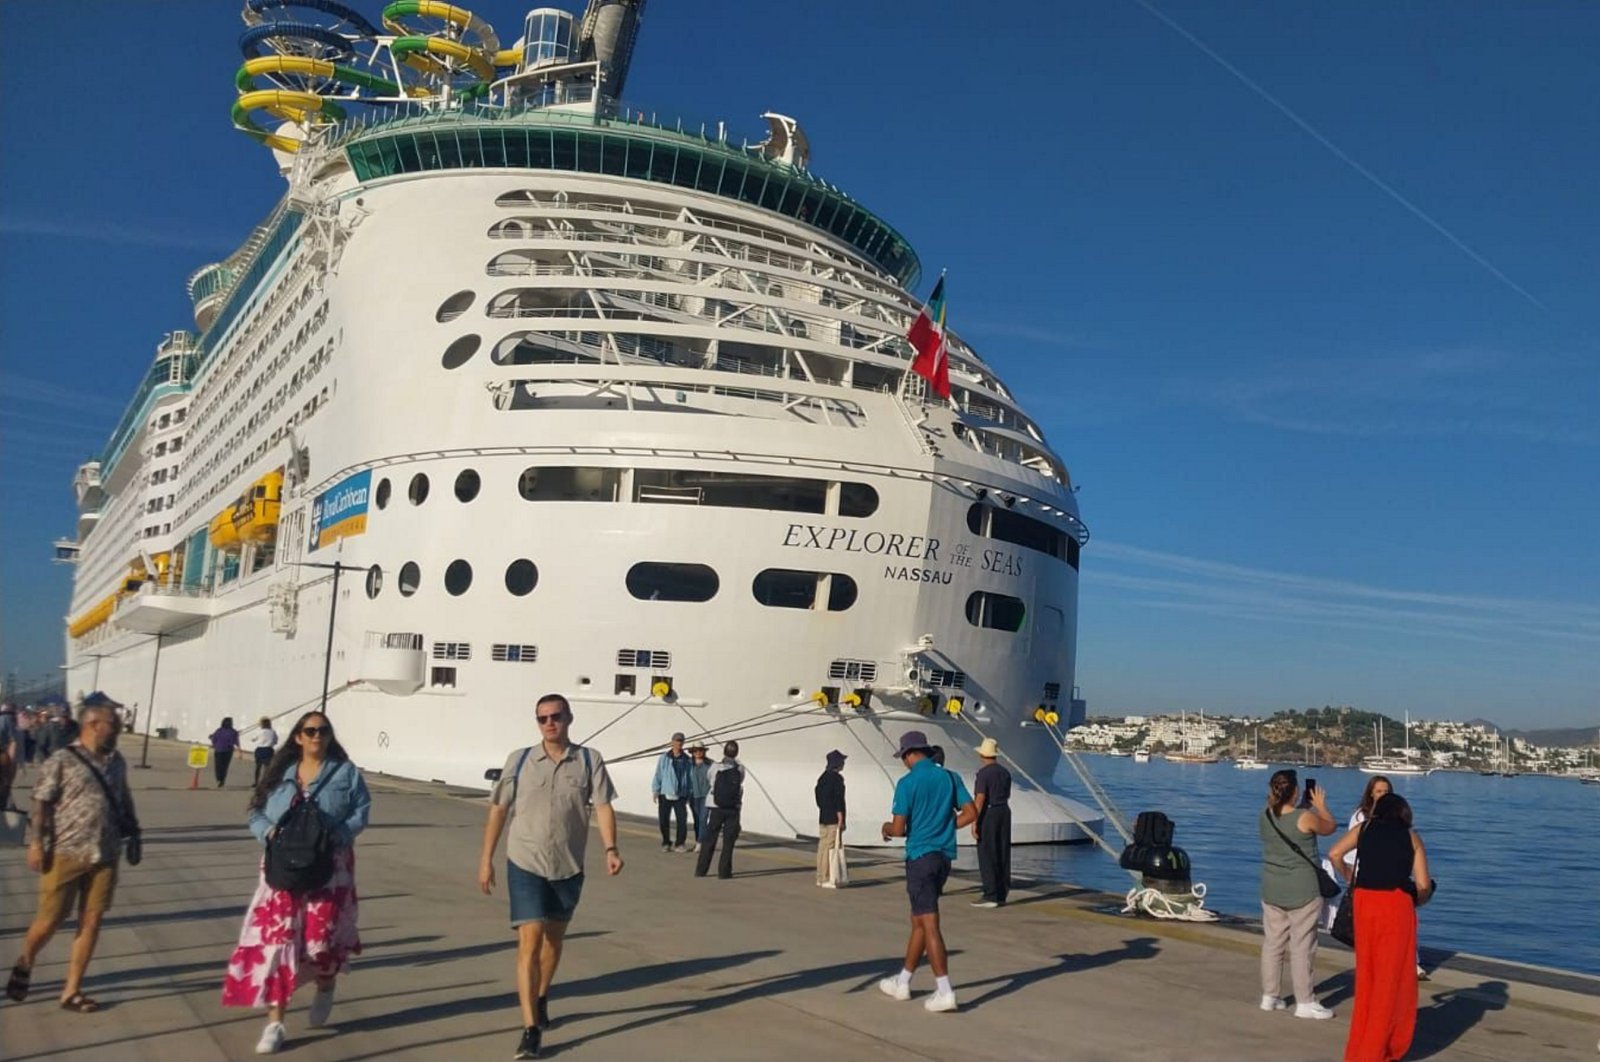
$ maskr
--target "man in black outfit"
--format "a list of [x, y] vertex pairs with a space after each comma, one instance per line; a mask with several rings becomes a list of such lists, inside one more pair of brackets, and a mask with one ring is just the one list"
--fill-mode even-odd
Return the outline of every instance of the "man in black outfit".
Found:
[[723, 848], [718, 868], [718, 878], [731, 879], [734, 845], [740, 833], [740, 810], [742, 806], [742, 789], [745, 773], [743, 766], [737, 762], [739, 747], [735, 740], [725, 743], [723, 760], [711, 768], [709, 775], [711, 808], [708, 819], [705, 839], [699, 850], [695, 877], [706, 877], [720, 837]]
[[976, 751], [985, 765], [977, 772], [973, 793], [978, 816], [973, 825], [973, 838], [977, 845], [979, 865], [983, 891], [981, 899], [973, 902], [972, 906], [992, 909], [1004, 905], [1010, 888], [1011, 819], [1009, 805], [1012, 782], [1011, 773], [998, 762], [998, 742], [992, 738], [985, 738]]
[[836, 749], [826, 755], [826, 769], [818, 779], [814, 791], [819, 813], [819, 836], [817, 852], [817, 886], [827, 888], [838, 887], [831, 877], [830, 852], [841, 844], [842, 833], [845, 827], [845, 785], [842, 774], [847, 755]]

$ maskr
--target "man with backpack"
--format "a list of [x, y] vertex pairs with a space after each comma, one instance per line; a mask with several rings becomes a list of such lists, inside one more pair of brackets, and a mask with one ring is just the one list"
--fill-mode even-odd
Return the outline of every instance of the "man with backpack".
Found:
[[479, 886], [487, 896], [495, 885], [494, 855], [509, 816], [506, 869], [512, 924], [518, 936], [517, 984], [524, 1029], [514, 1059], [537, 1059], [543, 1030], [549, 1027], [548, 996], [561, 956], [564, 937], [581, 895], [590, 806], [606, 849], [607, 874], [617, 875], [622, 869], [613, 804], [615, 791], [600, 753], [568, 741], [572, 714], [569, 702], [561, 694], [546, 694], [535, 705], [541, 743], [511, 752], [491, 794], [478, 876]]
[[929, 1012], [946, 1012], [958, 1009], [948, 973], [947, 952], [939, 921], [938, 900], [957, 852], [956, 830], [974, 823], [978, 812], [960, 777], [935, 763], [925, 733], [911, 730], [901, 736], [898, 755], [909, 771], [895, 786], [891, 820], [881, 827], [882, 838], [905, 837], [906, 881], [911, 913], [911, 928], [902, 971], [879, 982], [881, 991], [899, 1001], [909, 1000], [911, 979], [925, 952], [936, 978], [936, 992], [924, 1002]]
[[737, 760], [739, 749], [737, 741], [729, 741], [724, 746], [724, 759], [709, 770], [711, 805], [705, 839], [699, 849], [695, 877], [706, 877], [721, 834], [722, 849], [717, 876], [722, 879], [731, 878], [734, 845], [740, 833], [740, 816], [745, 769]]

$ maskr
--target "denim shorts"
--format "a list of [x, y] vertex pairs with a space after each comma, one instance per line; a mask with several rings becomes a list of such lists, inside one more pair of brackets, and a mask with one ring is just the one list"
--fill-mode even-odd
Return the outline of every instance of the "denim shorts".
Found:
[[940, 895], [950, 873], [951, 860], [941, 851], [924, 854], [916, 859], [908, 860], [905, 865], [907, 891], [909, 896], [912, 915], [937, 914]]
[[513, 927], [528, 923], [548, 921], [570, 922], [579, 901], [584, 881], [583, 872], [565, 879], [550, 880], [523, 869], [508, 860], [507, 865], [507, 886], [510, 898], [510, 920]]

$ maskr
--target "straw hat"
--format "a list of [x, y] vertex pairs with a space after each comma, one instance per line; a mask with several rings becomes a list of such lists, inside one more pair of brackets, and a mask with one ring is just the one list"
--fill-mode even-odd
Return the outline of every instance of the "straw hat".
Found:
[[976, 751], [980, 757], [988, 759], [994, 759], [998, 757], [999, 747], [998, 743], [995, 738], [990, 737], [984, 739], [979, 746], [976, 747]]

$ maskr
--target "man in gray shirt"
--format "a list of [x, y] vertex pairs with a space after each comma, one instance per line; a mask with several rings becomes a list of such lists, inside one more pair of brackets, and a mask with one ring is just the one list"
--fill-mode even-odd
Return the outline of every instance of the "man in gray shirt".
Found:
[[514, 1059], [537, 1059], [543, 1030], [549, 1026], [547, 998], [561, 955], [563, 938], [581, 895], [590, 806], [605, 845], [608, 875], [617, 875], [624, 866], [617, 844], [616, 818], [612, 807], [615, 791], [600, 753], [567, 740], [573, 712], [564, 695], [549, 693], [538, 700], [535, 713], [542, 742], [511, 753], [491, 794], [478, 876], [481, 891], [489, 895], [495, 885], [494, 854], [509, 817], [506, 869], [512, 924], [518, 934], [517, 981], [524, 1030]]

